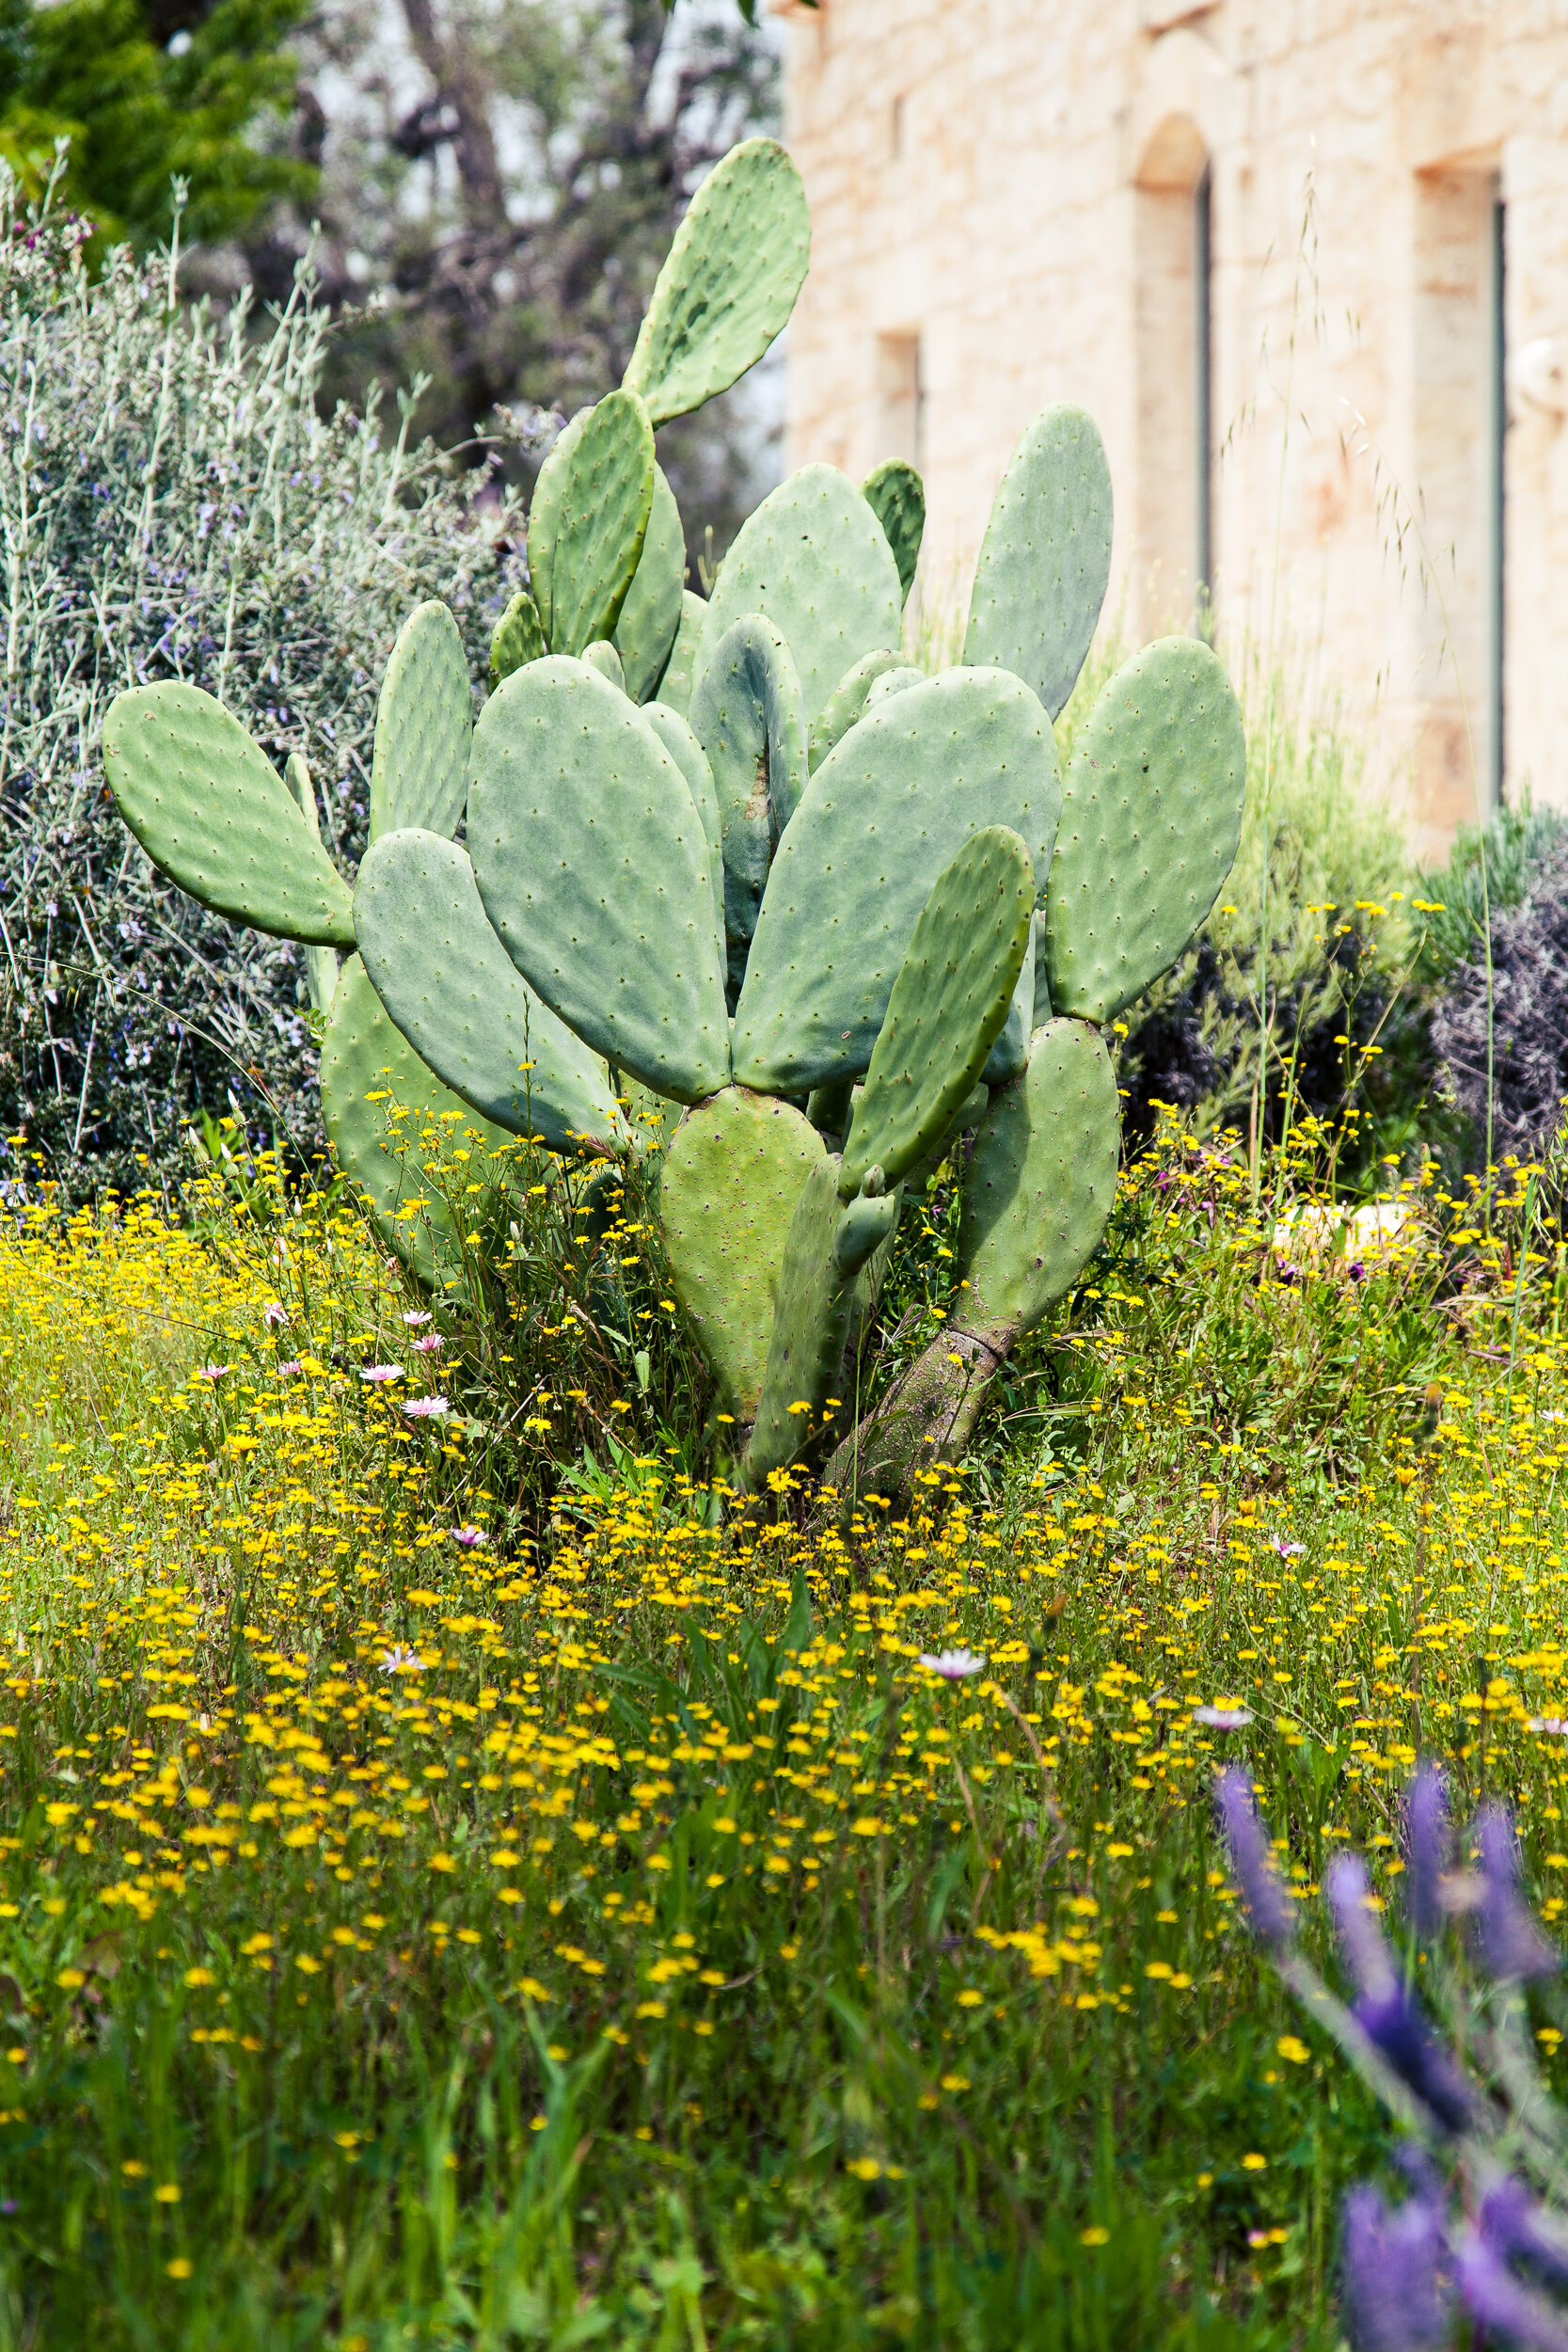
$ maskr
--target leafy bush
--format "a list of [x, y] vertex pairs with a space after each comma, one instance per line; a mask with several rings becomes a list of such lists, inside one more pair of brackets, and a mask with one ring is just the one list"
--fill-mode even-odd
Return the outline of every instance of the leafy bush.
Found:
[[[244, 298], [221, 320], [205, 305], [177, 308], [177, 258], [151, 267], [121, 248], [93, 276], [84, 263], [82, 221], [21, 213], [14, 183], [0, 176], [0, 526], [8, 554], [0, 872], [0, 1122], [66, 1184], [166, 1183], [182, 1159], [181, 1121], [244, 1098], [304, 1141], [315, 1132], [314, 1058], [298, 950], [213, 920], [161, 880], [128, 837], [103, 784], [99, 737], [107, 707], [120, 687], [181, 676], [225, 698], [277, 761], [297, 749], [313, 764], [331, 847], [352, 863], [363, 840], [376, 682], [409, 606], [437, 591], [456, 612], [477, 669], [507, 583], [510, 511], [481, 469], [459, 478], [430, 445], [409, 446], [410, 401], [395, 441], [384, 447], [375, 405], [322, 421], [314, 406], [330, 329], [303, 270], [289, 303], [264, 326]], [[0, 1165], [20, 1173], [16, 1146]]]
[[[1491, 872], [1490, 972], [1479, 906], [1473, 912], [1454, 891], [1449, 912], [1470, 915], [1473, 927], [1465, 952], [1440, 979], [1431, 1013], [1431, 1034], [1451, 1100], [1465, 1123], [1470, 1158], [1536, 1157], [1560, 1124], [1568, 1089], [1568, 845], [1559, 826], [1537, 831], [1533, 864], [1521, 846], [1516, 869], [1502, 868], [1498, 894]], [[1511, 832], [1517, 846], [1525, 830], [1516, 820]]]

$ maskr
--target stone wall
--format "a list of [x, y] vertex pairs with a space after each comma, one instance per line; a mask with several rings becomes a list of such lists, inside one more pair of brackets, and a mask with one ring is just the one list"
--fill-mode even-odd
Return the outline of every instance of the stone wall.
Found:
[[918, 459], [931, 511], [923, 593], [955, 606], [1007, 449], [1031, 415], [1052, 401], [1082, 402], [1104, 432], [1118, 500], [1114, 597], [1136, 633], [1190, 625], [1203, 570], [1231, 654], [1278, 647], [1308, 697], [1340, 697], [1365, 737], [1372, 776], [1406, 792], [1422, 847], [1436, 848], [1497, 786], [1498, 702], [1502, 788], [1568, 804], [1568, 16], [1561, 0], [824, 0], [816, 12], [787, 4], [789, 136], [814, 212], [813, 268], [788, 336], [788, 462], [828, 459], [858, 477], [884, 454]]

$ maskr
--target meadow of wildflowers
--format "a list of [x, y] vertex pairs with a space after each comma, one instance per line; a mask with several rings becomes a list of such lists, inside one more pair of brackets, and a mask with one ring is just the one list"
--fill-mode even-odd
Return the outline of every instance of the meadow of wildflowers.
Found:
[[[342, 1199], [292, 1197], [264, 1164], [237, 1209], [216, 1180], [179, 1231], [150, 1207], [12, 1214], [0, 1243], [0, 1365], [6, 1451], [0, 1519], [0, 2344], [119, 2346], [662, 2345], [1333, 2345], [1344, 2192], [1390, 2170], [1377, 2103], [1256, 1951], [1212, 1805], [1218, 1771], [1244, 1767], [1279, 1881], [1310, 1897], [1342, 1848], [1366, 1855], [1374, 1905], [1399, 1895], [1402, 1794], [1418, 1756], [1441, 1759], [1455, 1817], [1506, 1801], [1546, 1930], [1568, 1909], [1562, 1251], [1522, 1177], [1490, 1199], [1451, 1200], [1428, 1168], [1354, 1226], [1305, 1196], [1321, 1136], [1302, 1132], [1260, 1167], [1168, 1136], [1133, 1169], [1085, 1281], [1010, 1372], [999, 1424], [961, 1473], [931, 1469], [909, 1515], [786, 1492], [745, 1516], [712, 1472], [718, 1444], [635, 1193], [573, 1200], [549, 1162], [521, 1170], [491, 1287], [464, 1312], [421, 1301], [390, 1273]], [[900, 1345], [920, 1346], [946, 1311], [946, 1194], [937, 1186], [889, 1279]], [[1532, 2026], [1544, 2076], [1560, 2074], [1560, 2034]]]

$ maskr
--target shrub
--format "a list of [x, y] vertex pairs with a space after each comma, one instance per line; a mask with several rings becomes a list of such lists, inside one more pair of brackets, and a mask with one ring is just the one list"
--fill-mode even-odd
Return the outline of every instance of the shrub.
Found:
[[[1491, 984], [1489, 993], [1484, 934], [1478, 913], [1467, 950], [1440, 982], [1431, 1014], [1431, 1035], [1451, 1101], [1465, 1123], [1467, 1156], [1478, 1163], [1537, 1156], [1560, 1124], [1568, 1089], [1568, 843], [1560, 833], [1539, 836], [1543, 853], [1516, 876], [1525, 896], [1491, 906]], [[1515, 878], [1504, 872], [1504, 889]]]
[[[374, 401], [323, 421], [314, 405], [330, 330], [304, 267], [287, 305], [263, 322], [245, 296], [222, 319], [207, 306], [177, 307], [177, 254], [154, 266], [120, 248], [91, 275], [80, 220], [21, 212], [13, 183], [0, 173], [0, 525], [8, 553], [0, 875], [0, 1123], [71, 1189], [167, 1181], [182, 1160], [182, 1122], [241, 1102], [305, 1142], [316, 1134], [315, 1062], [298, 949], [214, 920], [162, 880], [128, 837], [103, 786], [99, 739], [106, 707], [121, 687], [178, 675], [222, 696], [278, 761], [297, 749], [313, 764], [331, 847], [352, 865], [362, 847], [376, 684], [398, 626], [413, 604], [437, 590], [456, 612], [476, 669], [507, 583], [509, 511], [482, 469], [460, 477], [429, 444], [411, 447], [409, 399], [396, 438], [385, 447]], [[0, 1165], [21, 1173], [15, 1145]]]

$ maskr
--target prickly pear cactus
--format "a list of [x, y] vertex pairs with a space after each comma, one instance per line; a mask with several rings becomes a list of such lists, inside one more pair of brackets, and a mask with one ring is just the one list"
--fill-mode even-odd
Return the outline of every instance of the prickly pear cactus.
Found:
[[[1105, 1025], [1181, 953], [1222, 885], [1239, 840], [1245, 755], [1238, 702], [1216, 657], [1188, 639], [1147, 646], [1109, 685], [1084, 724], [1064, 783], [1052, 730], [1093, 637], [1109, 572], [1112, 491], [1100, 435], [1081, 410], [1050, 409], [1026, 430], [1002, 478], [975, 571], [962, 665], [927, 678], [904, 656], [902, 613], [920, 555], [926, 497], [914, 469], [892, 460], [856, 487], [832, 467], [809, 466], [780, 485], [741, 529], [705, 601], [686, 585], [685, 530], [654, 453], [653, 428], [731, 384], [779, 332], [800, 285], [810, 242], [800, 182], [782, 148], [748, 141], [700, 189], [664, 264], [623, 387], [570, 421], [541, 470], [529, 517], [529, 580], [498, 618], [479, 715], [451, 620], [436, 603], [412, 613], [389, 662], [377, 721], [371, 846], [352, 894], [320, 842], [308, 776], [282, 777], [218, 705], [173, 681], [119, 697], [105, 734], [109, 780], [135, 834], [165, 870], [211, 906], [311, 946], [330, 1006], [322, 1065], [328, 1130], [380, 1232], [421, 1280], [465, 1293], [476, 1239], [455, 1224], [432, 1170], [443, 1133], [467, 1121], [504, 1193], [518, 1145], [619, 1159], [659, 1152], [658, 1210], [674, 1288], [712, 1370], [717, 1424], [735, 1486], [760, 1495], [806, 1459], [841, 1496], [901, 1490], [920, 1462], [962, 1452], [999, 1365], [1079, 1277], [1116, 1196], [1121, 1129]], [[961, 1169], [958, 1309], [937, 1341], [853, 1427], [847, 1422], [904, 1196], [942, 1163]]]

